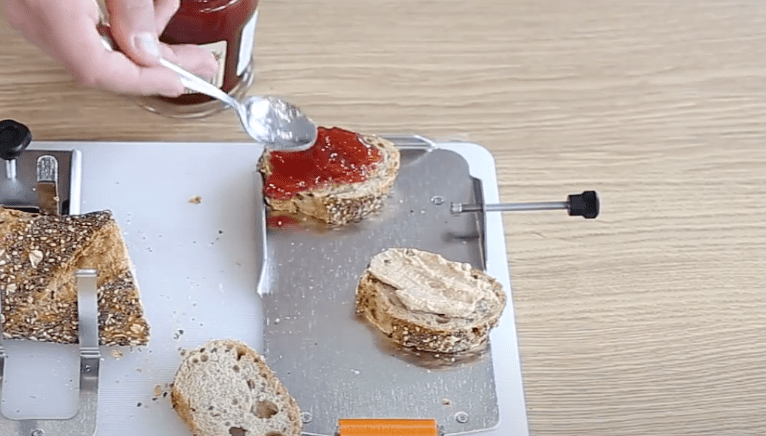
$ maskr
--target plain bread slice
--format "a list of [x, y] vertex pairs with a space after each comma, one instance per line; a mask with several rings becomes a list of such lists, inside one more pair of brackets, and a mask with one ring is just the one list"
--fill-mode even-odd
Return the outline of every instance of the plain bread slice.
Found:
[[188, 353], [177, 372], [171, 390], [171, 397], [173, 407], [195, 436], [300, 436], [302, 428], [301, 414], [298, 405], [259, 354], [244, 342], [231, 339], [212, 340]]

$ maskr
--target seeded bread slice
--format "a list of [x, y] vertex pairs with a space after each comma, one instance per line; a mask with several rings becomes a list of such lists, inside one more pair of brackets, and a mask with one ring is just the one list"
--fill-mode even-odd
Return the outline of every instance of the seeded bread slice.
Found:
[[145, 318], [137, 282], [131, 269], [129, 254], [119, 227], [109, 210], [74, 216], [42, 215], [0, 207], [0, 292], [2, 296], [2, 325], [4, 338], [25, 339], [59, 343], [76, 343], [78, 339], [77, 293], [75, 276], [76, 270], [82, 268], [99, 270], [97, 279], [99, 337], [102, 345], [134, 346], [145, 345], [149, 342], [149, 325]]
[[361, 276], [356, 293], [356, 312], [401, 346], [434, 353], [455, 354], [475, 351], [483, 347], [487, 340], [491, 329], [496, 326], [506, 304], [506, 297], [501, 284], [481, 270], [473, 268], [468, 264], [450, 261], [437, 254], [406, 248], [394, 248], [383, 252], [373, 257], [368, 267]]
[[211, 340], [188, 354], [177, 371], [171, 390], [171, 398], [173, 407], [195, 436], [300, 436], [302, 429], [301, 413], [298, 405], [257, 352], [243, 342], [231, 339]]
[[[393, 143], [377, 136], [360, 134], [359, 139], [369, 145], [378, 149], [381, 153], [382, 159], [364, 182], [345, 184], [336, 184], [318, 189], [300, 192], [288, 199], [276, 199], [265, 196], [266, 203], [275, 211], [281, 211], [289, 213], [299, 212], [316, 218], [332, 225], [343, 225], [357, 221], [379, 210], [382, 206], [385, 198], [390, 192], [400, 168], [400, 153]], [[265, 180], [271, 174], [270, 153], [267, 148], [259, 161], [258, 168]]]

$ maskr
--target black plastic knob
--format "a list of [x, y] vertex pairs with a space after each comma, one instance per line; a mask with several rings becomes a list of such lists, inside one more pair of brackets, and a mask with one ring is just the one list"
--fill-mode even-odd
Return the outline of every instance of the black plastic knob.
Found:
[[600, 204], [597, 193], [594, 191], [585, 191], [581, 194], [573, 194], [568, 196], [568, 200], [569, 206], [568, 211], [570, 216], [582, 216], [587, 219], [595, 219], [599, 214], [600, 208]]
[[31, 142], [32, 136], [30, 130], [24, 125], [13, 120], [2, 120], [0, 123], [0, 158], [7, 160], [13, 160], [19, 157]]

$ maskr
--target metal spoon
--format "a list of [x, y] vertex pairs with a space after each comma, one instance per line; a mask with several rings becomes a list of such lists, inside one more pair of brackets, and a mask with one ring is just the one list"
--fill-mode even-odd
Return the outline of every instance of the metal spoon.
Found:
[[[245, 132], [256, 141], [273, 150], [282, 151], [300, 151], [305, 150], [313, 146], [317, 138], [317, 127], [305, 114], [296, 107], [285, 101], [275, 97], [265, 96], [250, 96], [242, 103], [218, 88], [179, 66], [161, 57], [160, 64], [178, 74], [181, 82], [187, 88], [211, 96], [229, 105], [236, 111]], [[115, 50], [117, 46], [112, 38], [107, 25], [103, 23], [98, 28], [105, 47], [109, 50]]]

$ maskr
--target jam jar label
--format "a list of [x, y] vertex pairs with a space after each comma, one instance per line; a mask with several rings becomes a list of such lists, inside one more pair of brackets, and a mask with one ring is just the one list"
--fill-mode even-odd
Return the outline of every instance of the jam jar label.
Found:
[[[209, 50], [214, 56], [219, 66], [218, 70], [215, 76], [211, 80], [207, 81], [220, 89], [223, 85], [226, 61], [227, 41], [225, 40], [207, 44], [200, 44], [199, 47]], [[183, 92], [186, 94], [194, 94], [198, 92], [188, 89]]]
[[251, 62], [253, 53], [254, 40], [256, 25], [258, 17], [258, 10], [256, 10], [252, 17], [243, 28], [241, 35], [237, 69], [237, 76], [241, 76]]

